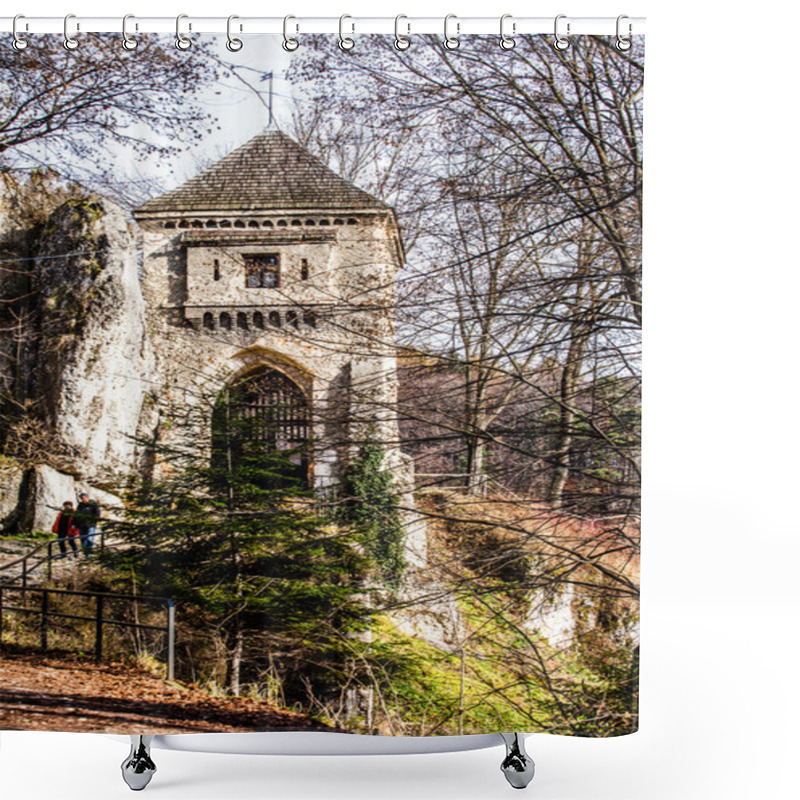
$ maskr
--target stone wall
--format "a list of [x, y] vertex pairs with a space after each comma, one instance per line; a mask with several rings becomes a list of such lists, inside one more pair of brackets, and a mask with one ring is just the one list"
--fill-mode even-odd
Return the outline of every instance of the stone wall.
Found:
[[[397, 441], [392, 279], [397, 266], [396, 244], [386, 216], [372, 214], [359, 216], [357, 224], [306, 231], [267, 229], [216, 232], [169, 229], [158, 219], [143, 220], [143, 293], [148, 307], [147, 330], [157, 356], [153, 407], [142, 423], [148, 431], [157, 430], [161, 441], [178, 440], [181, 434], [167, 419], [178, 417], [193, 424], [195, 441], [208, 439], [213, 403], [227, 384], [261, 365], [281, 371], [302, 388], [311, 404], [314, 440], [319, 444], [313, 458], [315, 487], [322, 488], [339, 482], [354, 443], [363, 438], [366, 424], [378, 424], [382, 439], [395, 449]], [[261, 289], [247, 288], [242, 253], [277, 252], [281, 265], [281, 286]], [[282, 326], [269, 325], [269, 313], [280, 308]], [[287, 309], [297, 308], [298, 324], [287, 324]], [[309, 307], [316, 310], [314, 325], [302, 322]], [[228, 330], [217, 323], [223, 311], [233, 322]], [[254, 310], [260, 310], [263, 327], [252, 324]], [[310, 277], [303, 279], [300, 266], [306, 258]], [[203, 326], [203, 314], [211, 313], [215, 324]], [[246, 309], [246, 325], [237, 326], [237, 316]], [[214, 280], [215, 259], [221, 279]], [[275, 213], [276, 226], [282, 215]]]

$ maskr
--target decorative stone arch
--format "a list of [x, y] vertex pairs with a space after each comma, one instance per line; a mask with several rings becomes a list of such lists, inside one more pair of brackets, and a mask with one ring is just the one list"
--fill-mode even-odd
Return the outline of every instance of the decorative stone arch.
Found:
[[[212, 437], [226, 419], [234, 419], [248, 424], [237, 426], [248, 431], [248, 442], [263, 446], [265, 452], [284, 451], [293, 467], [288, 470], [287, 479], [298, 480], [306, 487], [312, 486], [311, 442], [313, 425], [311, 400], [313, 385], [312, 376], [296, 362], [278, 353], [264, 350], [240, 354], [246, 363], [227, 380], [217, 399], [212, 417]], [[240, 441], [233, 449], [243, 445]]]
[[256, 345], [240, 351], [233, 356], [234, 360], [239, 362], [240, 366], [229, 373], [223, 380], [224, 385], [229, 385], [241, 379], [251, 372], [263, 367], [267, 367], [282, 373], [296, 384], [303, 392], [310, 407], [312, 402], [314, 383], [312, 372], [297, 360], [283, 353], [265, 347], [261, 347]]

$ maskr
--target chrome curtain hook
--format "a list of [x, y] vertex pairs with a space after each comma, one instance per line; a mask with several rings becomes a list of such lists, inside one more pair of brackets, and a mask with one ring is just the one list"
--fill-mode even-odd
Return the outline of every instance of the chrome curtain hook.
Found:
[[[20, 51], [26, 49], [28, 45], [28, 41], [21, 36], [18, 31], [18, 21], [21, 19], [26, 19], [24, 15], [19, 14], [14, 16], [12, 26], [12, 46], [15, 50]], [[26, 31], [27, 29], [27, 22], [26, 24]]]
[[232, 21], [240, 18], [236, 15], [232, 15], [228, 17], [227, 24], [227, 39], [226, 46], [229, 51], [233, 52], [237, 52], [242, 49], [243, 43], [241, 39], [233, 38], [231, 34]]
[[454, 14], [449, 14], [445, 17], [444, 24], [444, 41], [443, 43], [446, 49], [451, 50], [455, 50], [459, 48], [460, 42], [457, 35], [460, 31], [460, 22], [456, 22], [456, 36], [451, 37], [449, 34], [449, 21], [458, 17]]
[[[511, 14], [503, 14], [500, 20], [500, 39], [499, 44], [502, 49], [507, 51], [513, 49], [516, 43], [514, 38], [505, 35], [504, 28], [505, 20], [513, 18]], [[516, 33], [516, 23], [512, 21], [512, 34]]]
[[[64, 38], [63, 45], [65, 49], [69, 51], [77, 49], [79, 46], [79, 41], [74, 37], [70, 36], [69, 31], [69, 20], [77, 18], [75, 14], [67, 14], [64, 19]], [[76, 26], [76, 31], [79, 31], [79, 23]]]
[[627, 36], [622, 34], [621, 30], [622, 24], [622, 20], [629, 20], [628, 15], [621, 15], [617, 17], [616, 30], [616, 41], [615, 45], [618, 50], [622, 52], [629, 50], [632, 46], [632, 24], [628, 21], [628, 32]]
[[[297, 19], [293, 15], [288, 15], [284, 18], [283, 27], [283, 49], [289, 52], [295, 51], [299, 46], [299, 42], [296, 38], [288, 37], [288, 28], [289, 20]], [[299, 27], [296, 23], [295, 28], [295, 32], [299, 32]]]
[[[128, 20], [136, 18], [132, 14], [128, 14], [123, 17], [122, 26], [122, 47], [127, 51], [132, 51], [138, 48], [139, 44], [138, 40], [130, 35], [127, 30]], [[138, 23], [136, 27], [138, 30]]]
[[183, 51], [188, 50], [191, 46], [192, 40], [182, 34], [180, 28], [181, 20], [188, 18], [188, 14], [179, 14], [176, 19], [176, 37], [175, 44], [176, 48]]
[[[561, 14], [556, 16], [554, 26], [554, 37], [553, 46], [555, 50], [560, 52], [566, 50], [570, 44], [569, 39], [560, 35], [559, 30], [559, 20], [567, 18], [567, 15]], [[567, 21], [566, 28], [566, 35], [569, 36], [570, 32], [570, 23]]]
[[[400, 19], [407, 19], [407, 15], [398, 15], [395, 19], [395, 39], [394, 46], [399, 51], [407, 50], [411, 44], [411, 40], [406, 36], [401, 36], [399, 31]], [[408, 32], [410, 33], [410, 24], [406, 22]]]
[[[343, 24], [346, 19], [352, 19], [351, 15], [341, 15], [339, 22], [339, 47], [344, 51], [349, 51], [353, 49], [355, 43], [353, 38], [344, 36], [343, 31]], [[354, 23], [351, 23], [351, 33], [354, 33], [355, 29]]]

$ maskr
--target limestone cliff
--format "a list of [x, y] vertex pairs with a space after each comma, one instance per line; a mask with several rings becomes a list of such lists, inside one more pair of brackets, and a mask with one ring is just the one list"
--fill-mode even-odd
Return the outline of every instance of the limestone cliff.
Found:
[[134, 439], [142, 406], [153, 368], [153, 357], [145, 336], [144, 305], [139, 285], [135, 234], [122, 209], [105, 199], [87, 197], [67, 201], [52, 214], [41, 235], [36, 259], [36, 285], [43, 338], [34, 389], [44, 407], [44, 414], [59, 443], [69, 455], [71, 469], [79, 477], [94, 484], [113, 484], [134, 465]]

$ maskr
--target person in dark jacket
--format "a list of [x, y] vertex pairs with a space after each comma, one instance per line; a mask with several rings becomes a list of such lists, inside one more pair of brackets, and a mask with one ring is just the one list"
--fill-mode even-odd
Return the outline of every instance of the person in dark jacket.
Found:
[[86, 492], [82, 492], [79, 496], [79, 501], [75, 515], [76, 524], [80, 533], [81, 544], [85, 555], [90, 556], [92, 552], [94, 544], [94, 538], [100, 514], [99, 506], [95, 500], [92, 500]]
[[69, 542], [73, 552], [74, 557], [78, 557], [78, 552], [76, 541], [79, 535], [79, 531], [74, 522], [74, 511], [72, 502], [66, 501], [58, 515], [52, 528], [52, 532], [57, 535], [61, 559], [67, 555], [67, 542]]

